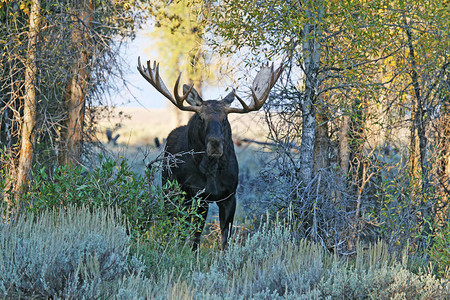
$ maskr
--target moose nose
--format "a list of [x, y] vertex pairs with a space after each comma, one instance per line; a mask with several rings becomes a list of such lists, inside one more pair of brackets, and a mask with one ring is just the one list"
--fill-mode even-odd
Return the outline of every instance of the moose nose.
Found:
[[223, 154], [223, 139], [219, 137], [212, 136], [207, 138], [207, 154], [208, 156], [217, 157], [221, 157]]

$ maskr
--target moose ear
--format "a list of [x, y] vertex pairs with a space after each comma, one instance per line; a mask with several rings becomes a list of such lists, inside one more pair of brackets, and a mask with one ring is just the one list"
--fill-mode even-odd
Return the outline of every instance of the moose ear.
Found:
[[232, 102], [233, 102], [235, 97], [234, 92], [230, 92], [222, 101], [224, 102], [226, 106], [230, 106]]
[[[196, 88], [192, 88], [189, 94], [186, 99], [186, 100], [190, 105], [195, 106], [200, 106], [203, 102], [203, 100], [195, 89]], [[183, 88], [183, 94], [186, 94], [189, 90], [192, 87], [184, 83]]]

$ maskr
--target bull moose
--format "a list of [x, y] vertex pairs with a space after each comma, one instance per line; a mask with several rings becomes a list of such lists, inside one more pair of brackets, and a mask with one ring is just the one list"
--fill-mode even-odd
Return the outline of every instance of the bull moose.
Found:
[[[233, 90], [223, 100], [203, 100], [193, 86], [183, 85], [183, 96], [179, 95], [180, 72], [174, 87], [174, 96], [169, 92], [159, 74], [159, 64], [155, 61], [152, 68], [151, 62], [147, 60], [147, 66], [143, 68], [138, 57], [138, 69], [141, 75], [158, 91], [174, 104], [180, 110], [194, 112], [187, 125], [176, 128], [168, 135], [165, 148], [165, 157], [169, 157], [177, 154], [181, 155], [176, 164], [166, 164], [163, 168], [162, 177], [164, 181], [176, 179], [189, 200], [196, 196], [201, 196], [201, 202], [195, 215], [203, 217], [195, 220], [198, 230], [194, 233], [192, 249], [198, 249], [201, 235], [210, 203], [215, 202], [219, 208], [219, 213], [222, 249], [225, 249], [232, 227], [236, 206], [236, 191], [238, 183], [238, 164], [234, 149], [230, 124], [226, 116], [231, 113], [246, 113], [259, 110], [263, 105], [268, 97], [270, 91], [281, 74], [283, 66], [274, 71], [273, 66], [264, 66], [255, 77], [252, 88], [252, 105], [247, 105]], [[230, 107], [236, 96], [243, 108]], [[185, 100], [190, 105], [184, 105]]]

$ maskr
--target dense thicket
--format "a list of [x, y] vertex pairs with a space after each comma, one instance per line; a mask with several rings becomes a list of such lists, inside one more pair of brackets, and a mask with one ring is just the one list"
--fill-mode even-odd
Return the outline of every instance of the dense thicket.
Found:
[[133, 36], [135, 30], [142, 18], [141, 11], [134, 9], [140, 1], [92, 1], [88, 0], [66, 1], [14, 1], [1, 1], [0, 8], [0, 121], [1, 169], [8, 180], [2, 192], [3, 197], [11, 206], [20, 199], [30, 177], [31, 166], [35, 165], [39, 168], [45, 165], [50, 172], [55, 165], [82, 163], [83, 141], [91, 139], [90, 132], [95, 111], [89, 108], [94, 104], [106, 104], [105, 93], [112, 86], [114, 77], [121, 77], [120, 60], [118, 50], [125, 39]]
[[284, 83], [266, 106], [272, 139], [280, 145], [272, 171], [266, 174], [270, 198], [266, 199], [272, 208], [283, 209], [293, 203], [299, 222], [303, 224], [303, 234], [329, 245], [352, 246], [352, 238], [383, 236], [391, 240], [393, 245], [414, 236], [414, 244], [428, 247], [448, 221], [449, 177], [450, 173], [449, 120], [450, 87], [449, 82], [449, 3], [440, 1], [369, 1], [279, 1], [275, 0], [255, 1], [226, 0], [210, 7], [212, 31], [217, 35], [209, 41], [221, 52], [228, 55], [240, 51], [250, 66], [259, 61], [274, 60], [287, 64]]

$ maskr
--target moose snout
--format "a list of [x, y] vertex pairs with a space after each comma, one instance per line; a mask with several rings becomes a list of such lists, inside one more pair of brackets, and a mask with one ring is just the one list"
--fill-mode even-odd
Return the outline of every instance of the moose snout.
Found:
[[223, 138], [217, 137], [212, 136], [207, 139], [207, 155], [211, 157], [221, 157], [223, 154]]

